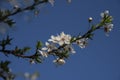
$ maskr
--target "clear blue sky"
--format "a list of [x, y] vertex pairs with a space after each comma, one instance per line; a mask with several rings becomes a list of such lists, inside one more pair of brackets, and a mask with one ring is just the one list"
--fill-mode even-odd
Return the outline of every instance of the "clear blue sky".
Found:
[[[53, 8], [50, 4], [44, 5], [41, 8], [40, 14], [36, 17], [31, 16], [33, 14], [25, 13], [27, 17], [29, 15], [30, 20], [28, 21], [24, 20], [25, 18], [26, 20], [25, 15], [19, 14], [18, 13], [17, 18], [14, 19], [17, 21], [16, 26], [10, 33], [10, 35], [14, 38], [13, 42], [13, 46], [19, 45], [21, 47], [27, 46], [31, 46], [33, 49], [30, 53], [34, 52], [34, 48], [36, 43], [36, 41], [40, 40], [44, 43], [45, 42], [49, 39], [51, 35], [55, 35], [58, 34], [63, 31], [66, 33], [73, 35], [77, 35], [81, 32], [83, 35], [88, 29], [88, 17], [93, 17], [93, 22], [96, 23], [100, 21], [100, 13], [104, 11], [105, 10], [109, 10], [111, 15], [114, 17], [114, 28], [109, 37], [106, 37], [103, 31], [101, 30], [95, 32], [95, 35], [93, 39], [89, 41], [89, 45], [84, 49], [80, 49], [79, 47], [74, 47], [77, 52], [75, 55], [71, 55], [69, 59], [67, 60], [65, 65], [59, 67], [55, 67], [55, 66], [52, 62], [53, 58], [51, 57], [47, 58], [42, 64], [37, 64], [33, 65], [29, 64], [27, 60], [20, 59], [13, 57], [15, 56], [10, 56], [9, 58], [5, 57], [2, 58], [7, 59], [8, 59], [14, 62], [9, 66], [13, 69], [13, 72], [17, 73], [22, 72], [20, 73], [28, 72], [32, 73], [36, 71], [40, 72], [40, 76], [38, 80], [120, 80], [120, 28], [120, 16], [119, 18], [120, 12], [120, 1], [118, 0], [72, 0], [72, 4], [68, 4], [67, 5], [66, 0], [56, 0]], [[23, 78], [19, 77], [15, 80], [23, 80], [21, 79]]]

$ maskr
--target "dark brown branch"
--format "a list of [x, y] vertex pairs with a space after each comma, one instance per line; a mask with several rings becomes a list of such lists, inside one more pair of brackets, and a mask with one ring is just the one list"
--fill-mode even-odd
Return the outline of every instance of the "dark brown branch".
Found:
[[17, 57], [24, 58], [32, 58], [32, 59], [36, 57], [36, 55], [35, 54], [27, 56], [27, 55], [20, 54], [15, 52], [15, 50], [0, 50], [0, 52], [6, 55], [10, 55], [9, 54], [13, 55]]
[[4, 16], [0, 18], [0, 22], [4, 21], [6, 19], [11, 16], [15, 15], [21, 12], [23, 12], [27, 10], [31, 10], [36, 6], [43, 3], [45, 3], [49, 0], [45, 0], [41, 1], [35, 2], [33, 4], [24, 8], [23, 9], [19, 8], [15, 11], [11, 12], [11, 13]]

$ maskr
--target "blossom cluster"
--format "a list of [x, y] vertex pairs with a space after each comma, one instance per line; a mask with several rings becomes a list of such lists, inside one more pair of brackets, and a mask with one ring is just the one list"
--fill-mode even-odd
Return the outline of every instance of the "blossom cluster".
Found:
[[[79, 46], [81, 48], [86, 48], [87, 44], [88, 46], [88, 40], [92, 37], [87, 35], [91, 35], [91, 33], [99, 27], [103, 27], [105, 32], [107, 33], [111, 31], [113, 28], [112, 20], [113, 20], [112, 16], [109, 15], [109, 11], [104, 11], [106, 12], [101, 13], [102, 20], [99, 24], [95, 25], [95, 27], [92, 26], [90, 30], [82, 36], [80, 35], [76, 37], [73, 37], [69, 34], [65, 34], [64, 32], [60, 32], [62, 33], [55, 35], [57, 36], [51, 35], [51, 38], [47, 40], [49, 41], [45, 42], [45, 47], [43, 47], [37, 50], [37, 51], [42, 58], [46, 58], [50, 55], [53, 55], [55, 58], [55, 60], [53, 60], [54, 63], [58, 65], [62, 65], [66, 63], [65, 59], [69, 57], [70, 53], [71, 54], [77, 53], [76, 52], [73, 47], [74, 44], [75, 46], [75, 44]], [[90, 23], [93, 20], [91, 16], [88, 20], [89, 20]], [[94, 30], [91, 31], [92, 27]]]
[[[55, 63], [61, 65], [65, 63], [65, 57], [66, 59], [71, 52], [72, 54], [76, 53], [73, 47], [73, 42], [71, 42], [71, 41], [73, 37], [71, 35], [67, 34], [66, 34], [63, 32], [62, 31], [59, 35], [55, 36], [52, 35], [50, 39], [47, 40], [49, 41], [45, 43], [45, 47], [42, 48], [38, 50], [38, 51], [42, 57], [47, 57], [51, 54], [52, 55], [54, 55], [58, 57], [54, 60], [52, 61]], [[82, 38], [80, 39], [74, 38], [74, 43], [78, 45], [82, 48], [85, 48], [87, 44], [87, 40], [89, 39], [86, 38]]]
[[104, 20], [104, 26], [103, 24], [104, 30], [107, 34], [108, 36], [108, 33], [112, 30], [114, 25], [112, 24], [113, 18], [113, 17], [109, 15], [109, 11], [107, 9], [106, 11], [100, 14], [102, 18], [103, 22]]

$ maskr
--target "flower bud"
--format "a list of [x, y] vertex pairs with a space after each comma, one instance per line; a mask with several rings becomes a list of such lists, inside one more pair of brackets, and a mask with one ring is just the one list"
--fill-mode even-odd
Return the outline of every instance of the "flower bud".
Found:
[[94, 19], [91, 17], [89, 17], [88, 20], [90, 22]]
[[35, 64], [35, 62], [32, 58], [30, 61], [31, 64]]
[[58, 62], [60, 65], [65, 64], [65, 60], [63, 59], [59, 59]]
[[61, 65], [65, 64], [65, 60], [63, 59], [58, 59], [57, 57], [57, 59], [53, 61], [55, 63], [59, 65]]
[[104, 13], [104, 14], [109, 15], [109, 11], [107, 9]]

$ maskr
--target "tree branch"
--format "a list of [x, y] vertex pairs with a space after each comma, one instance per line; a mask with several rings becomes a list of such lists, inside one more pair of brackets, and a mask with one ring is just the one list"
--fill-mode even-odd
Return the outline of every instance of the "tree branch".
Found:
[[39, 5], [40, 4], [48, 2], [48, 0], [44, 0], [42, 1], [34, 2], [33, 4], [22, 9], [20, 8], [16, 9], [16, 11], [10, 11], [12, 12], [2, 17], [0, 17], [0, 22], [4, 21], [6, 19], [11, 16], [12, 16], [21, 12], [23, 12], [27, 10], [31, 10], [35, 8], [35, 6]]
[[[8, 55], [9, 54], [13, 55], [21, 58], [35, 59], [37, 56], [40, 56], [40, 54], [38, 54], [36, 55], [36, 53], [31, 55], [24, 55], [19, 53], [16, 53], [15, 50], [0, 50], [1, 53], [5, 54], [5, 55]], [[70, 43], [72, 43], [76, 42], [76, 40], [82, 39], [81, 38], [87, 38], [89, 34], [93, 33], [95, 30], [100, 29], [102, 27], [102, 25], [99, 25], [105, 21], [101, 22], [100, 24], [96, 25], [96, 26], [94, 30], [92, 29], [92, 26], [91, 29], [89, 29], [84, 35], [82, 35], [82, 37], [78, 37]], [[56, 55], [58, 54], [56, 52], [61, 49], [64, 48], [66, 46], [66, 44], [62, 45], [62, 46], [60, 46], [57, 49], [55, 49], [49, 52], [47, 52], [49, 55], [50, 53], [56, 53]], [[104, 25], [104, 24], [103, 24]]]
[[6, 56], [10, 54], [16, 56], [16, 57], [25, 58], [33, 58], [37, 55], [34, 54], [34, 55], [25, 56], [27, 55], [20, 54], [15, 52], [15, 50], [0, 50], [0, 52], [6, 55]]

